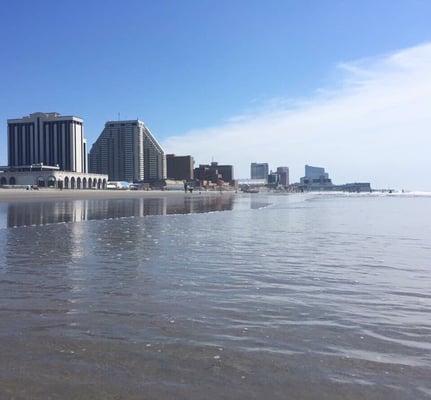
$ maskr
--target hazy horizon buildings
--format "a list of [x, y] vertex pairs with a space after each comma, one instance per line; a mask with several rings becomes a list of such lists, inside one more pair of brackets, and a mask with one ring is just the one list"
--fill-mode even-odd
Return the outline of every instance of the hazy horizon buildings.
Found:
[[250, 175], [251, 179], [263, 179], [268, 180], [269, 171], [269, 167], [268, 163], [260, 163], [252, 162], [250, 168]]
[[63, 116], [56, 112], [36, 112], [24, 117], [15, 119], [8, 119], [8, 167], [15, 167], [30, 166], [36, 164], [42, 164], [48, 166], [58, 166], [60, 170], [82, 173], [88, 172], [87, 155], [87, 142], [84, 136], [83, 120], [75, 116]]
[[289, 168], [287, 167], [278, 167], [277, 169], [277, 173], [279, 177], [278, 182], [281, 185], [285, 187], [289, 186], [290, 181], [289, 178]]
[[93, 172], [108, 174], [109, 180], [116, 181], [141, 182], [152, 182], [159, 181], [166, 178], [166, 161], [163, 149], [149, 130], [145, 125], [143, 121], [137, 120], [129, 120], [125, 121], [110, 121], [106, 122], [104, 129], [92, 147], [90, 153], [89, 159], [90, 171]]
[[324, 168], [320, 167], [316, 167], [308, 165], [305, 165], [305, 177], [311, 179], [319, 179], [322, 177], [325, 179], [329, 179], [329, 175], [325, 170]]
[[332, 188], [333, 184], [330, 178], [327, 172], [326, 173], [324, 168], [305, 165], [305, 176], [300, 179], [300, 185], [308, 190], [313, 190], [320, 189], [324, 190], [327, 189]]
[[368, 192], [372, 191], [370, 182], [357, 182], [341, 184], [334, 184], [327, 173], [324, 168], [320, 167], [316, 167], [305, 165], [305, 176], [300, 179], [299, 188], [303, 190], [310, 191], [336, 191], [359, 192]]

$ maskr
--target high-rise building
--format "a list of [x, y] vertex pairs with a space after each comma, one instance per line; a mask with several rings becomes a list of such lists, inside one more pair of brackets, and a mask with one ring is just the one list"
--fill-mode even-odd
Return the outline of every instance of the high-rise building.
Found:
[[278, 178], [279, 176], [278, 181], [279, 185], [286, 187], [289, 186], [289, 168], [287, 167], [278, 167], [277, 170]]
[[185, 180], [189, 181], [193, 179], [194, 175], [194, 160], [192, 156], [177, 156], [173, 154], [166, 155], [167, 175], [167, 179], [180, 180]]
[[97, 140], [93, 145], [90, 152], [89, 163], [91, 172], [108, 174], [110, 181], [147, 182], [155, 182], [166, 178], [166, 161], [163, 149], [143, 122], [139, 120], [130, 120], [126, 121], [108, 121], [105, 125], [104, 129]]
[[279, 184], [279, 178], [280, 178], [278, 173], [276, 172], [270, 171], [269, 175], [268, 173], [267, 183], [270, 187], [271, 186], [277, 187]]
[[63, 116], [58, 113], [54, 112], [45, 113], [41, 112], [36, 112], [22, 118], [8, 120], [8, 163], [9, 167], [15, 167], [30, 166], [36, 164], [42, 164], [48, 166], [58, 166], [59, 170], [83, 173], [87, 173], [87, 143], [84, 137], [83, 119], [73, 116]]
[[267, 180], [268, 179], [269, 169], [268, 163], [251, 163], [251, 179], [263, 179]]

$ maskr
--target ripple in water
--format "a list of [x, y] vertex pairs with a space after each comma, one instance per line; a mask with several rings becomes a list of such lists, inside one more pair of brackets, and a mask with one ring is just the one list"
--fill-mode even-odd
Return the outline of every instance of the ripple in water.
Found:
[[[234, 196], [207, 206], [149, 202], [94, 201], [2, 207], [4, 227], [0, 232], [0, 295], [1, 299], [0, 392], [6, 398], [54, 398], [243, 399], [364, 399], [423, 399], [431, 397], [431, 281], [429, 265], [431, 229], [430, 198], [404, 197], [294, 195], [288, 196]], [[192, 209], [200, 211], [194, 214], [181, 214]], [[220, 209], [228, 212], [203, 213]]]

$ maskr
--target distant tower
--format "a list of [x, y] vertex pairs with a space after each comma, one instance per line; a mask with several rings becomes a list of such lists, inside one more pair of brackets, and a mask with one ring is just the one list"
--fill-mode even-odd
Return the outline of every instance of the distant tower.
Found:
[[289, 186], [289, 168], [287, 167], [278, 167], [277, 169], [277, 173], [279, 177], [279, 184], [285, 187]]
[[268, 178], [269, 171], [269, 167], [268, 163], [251, 163], [250, 171], [251, 179], [263, 179], [267, 180]]

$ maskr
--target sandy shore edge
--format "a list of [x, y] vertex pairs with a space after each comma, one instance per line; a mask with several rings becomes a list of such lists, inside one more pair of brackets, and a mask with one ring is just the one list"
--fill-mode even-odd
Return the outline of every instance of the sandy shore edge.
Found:
[[215, 191], [209, 191], [195, 192], [191, 194], [180, 191], [159, 191], [155, 190], [151, 191], [108, 190], [65, 190], [49, 189], [33, 190], [29, 191], [21, 189], [0, 189], [0, 202], [9, 202], [36, 201], [75, 200], [100, 199], [117, 199], [140, 198], [175, 198], [211, 196], [231, 196], [236, 193], [232, 191], [219, 192]]

